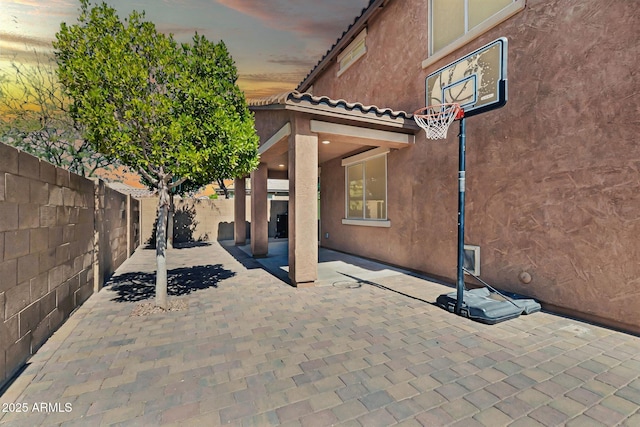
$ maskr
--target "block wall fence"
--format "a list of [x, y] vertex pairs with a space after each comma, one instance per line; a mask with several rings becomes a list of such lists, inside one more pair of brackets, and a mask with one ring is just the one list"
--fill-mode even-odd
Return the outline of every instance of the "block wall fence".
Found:
[[139, 201], [109, 188], [101, 180], [94, 181], [69, 172], [4, 144], [0, 145], [0, 389], [25, 362], [92, 293], [99, 291], [107, 278], [124, 262], [140, 243]]
[[[187, 198], [183, 199], [176, 198], [174, 202], [175, 206], [174, 227], [174, 244], [198, 241], [217, 241], [234, 239], [234, 199], [215, 199], [217, 200]], [[140, 216], [141, 244], [147, 244], [155, 241], [155, 226], [158, 198], [154, 197], [140, 198]], [[268, 237], [276, 237], [276, 220], [278, 215], [285, 213], [288, 209], [288, 201], [271, 199], [268, 204]], [[250, 239], [250, 224], [251, 220], [250, 197], [246, 196], [246, 203], [247, 239]]]

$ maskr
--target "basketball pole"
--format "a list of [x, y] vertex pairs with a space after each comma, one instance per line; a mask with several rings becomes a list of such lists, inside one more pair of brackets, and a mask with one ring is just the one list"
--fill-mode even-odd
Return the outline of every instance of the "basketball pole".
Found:
[[458, 184], [458, 236], [457, 259], [457, 285], [456, 287], [457, 293], [455, 309], [455, 314], [460, 315], [463, 302], [464, 288], [464, 231], [465, 209], [465, 188], [466, 174], [465, 165], [466, 161], [465, 157], [466, 151], [466, 120], [464, 116], [460, 119], [459, 132], [459, 161]]

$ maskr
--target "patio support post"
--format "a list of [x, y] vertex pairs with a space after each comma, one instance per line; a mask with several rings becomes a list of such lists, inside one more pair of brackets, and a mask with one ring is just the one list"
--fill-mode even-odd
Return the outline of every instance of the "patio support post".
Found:
[[268, 224], [267, 205], [268, 201], [267, 192], [267, 181], [268, 173], [267, 164], [261, 162], [257, 169], [251, 173], [251, 249], [253, 257], [266, 257], [268, 252]]
[[235, 245], [242, 246], [246, 244], [246, 181], [245, 176], [241, 178], [236, 178], [234, 182], [234, 233]]
[[317, 280], [318, 252], [318, 206], [317, 202], [318, 182], [318, 137], [309, 133], [309, 121], [298, 118], [295, 122], [294, 131], [289, 137], [289, 210], [288, 214], [289, 260], [289, 276], [293, 285], [298, 287], [311, 286]]

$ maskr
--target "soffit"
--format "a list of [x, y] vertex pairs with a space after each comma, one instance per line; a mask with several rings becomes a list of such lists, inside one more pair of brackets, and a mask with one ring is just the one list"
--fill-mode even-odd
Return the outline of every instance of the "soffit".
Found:
[[[311, 94], [293, 91], [262, 98], [248, 100], [249, 108], [255, 113], [266, 114], [270, 111], [285, 110], [294, 114], [290, 117], [298, 116], [310, 120], [311, 131], [318, 136], [318, 158], [319, 164], [332, 159], [346, 156], [374, 147], [404, 148], [413, 144], [415, 135], [420, 129], [415, 122], [412, 114], [372, 105], [367, 106], [361, 103], [352, 103], [341, 99], [335, 100], [325, 96], [315, 96]], [[267, 163], [269, 171], [287, 172], [288, 167], [288, 137], [292, 131], [290, 124], [286, 124], [272, 135], [260, 135], [266, 140], [261, 151], [261, 162]], [[322, 144], [326, 140], [329, 144]]]

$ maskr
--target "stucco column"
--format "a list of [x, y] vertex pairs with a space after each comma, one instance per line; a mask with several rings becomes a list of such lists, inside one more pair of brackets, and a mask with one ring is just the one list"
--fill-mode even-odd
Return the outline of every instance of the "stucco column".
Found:
[[299, 287], [312, 286], [317, 277], [318, 253], [318, 224], [317, 207], [318, 157], [317, 136], [307, 134], [308, 120], [307, 122], [297, 123], [296, 130], [289, 138], [289, 210], [288, 215], [289, 257], [289, 277], [294, 285]]
[[267, 182], [268, 172], [266, 164], [260, 163], [257, 169], [251, 173], [251, 248], [253, 257], [265, 257], [268, 252], [268, 224], [267, 205], [268, 201], [267, 196]]
[[234, 181], [234, 232], [235, 245], [246, 245], [246, 180], [243, 176], [242, 178], [236, 178]]

